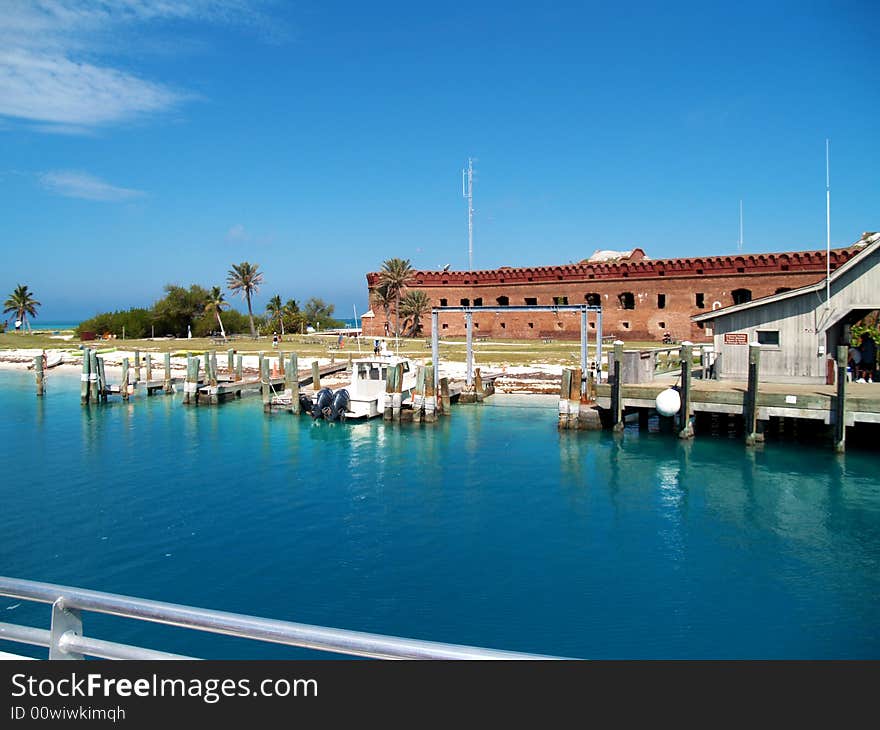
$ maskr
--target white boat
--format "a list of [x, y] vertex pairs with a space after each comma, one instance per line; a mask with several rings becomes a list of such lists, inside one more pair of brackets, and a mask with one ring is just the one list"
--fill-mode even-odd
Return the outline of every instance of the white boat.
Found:
[[388, 368], [401, 364], [402, 367], [402, 401], [404, 402], [411, 397], [416, 385], [416, 362], [408, 358], [390, 355], [381, 356], [353, 359], [351, 383], [346, 387], [349, 395], [349, 403], [346, 413], [346, 419], [373, 418], [384, 414]]
[[[333, 392], [325, 388], [315, 394], [299, 396], [303, 411], [315, 415], [315, 403], [319, 401], [318, 411], [328, 420], [336, 420], [342, 416], [346, 419], [367, 419], [384, 415], [388, 369], [401, 364], [402, 373], [401, 402], [407, 402], [411, 397], [416, 385], [416, 362], [408, 358], [388, 354], [356, 359], [352, 361], [352, 374], [350, 384]], [[289, 405], [291, 394], [287, 391], [282, 395], [276, 396], [272, 403], [280, 405]], [[340, 395], [344, 396], [341, 400], [336, 397]]]

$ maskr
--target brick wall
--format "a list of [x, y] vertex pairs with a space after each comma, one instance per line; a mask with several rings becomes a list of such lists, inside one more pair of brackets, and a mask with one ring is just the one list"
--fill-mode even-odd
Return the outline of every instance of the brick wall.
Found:
[[[783, 288], [792, 289], [819, 281], [825, 274], [825, 251], [811, 251], [776, 254], [588, 263], [551, 267], [509, 268], [472, 272], [415, 271], [409, 288], [423, 290], [430, 298], [433, 306], [473, 306], [579, 304], [600, 304], [603, 308], [603, 334], [627, 340], [660, 340], [667, 330], [675, 340], [709, 341], [701, 328], [690, 320], [692, 315], [737, 303], [738, 295], [754, 299], [773, 294]], [[475, 336], [526, 338], [579, 339], [580, 333], [579, 313], [509, 313], [474, 313]], [[372, 292], [379, 284], [379, 273], [366, 274], [375, 319], [364, 321], [365, 335], [384, 333], [385, 313], [373, 300]], [[441, 336], [464, 336], [466, 328], [463, 313], [440, 313]], [[853, 247], [831, 251], [832, 270], [843, 263], [859, 250]], [[431, 335], [430, 313], [423, 323], [423, 335]], [[393, 332], [393, 307], [390, 316]]]

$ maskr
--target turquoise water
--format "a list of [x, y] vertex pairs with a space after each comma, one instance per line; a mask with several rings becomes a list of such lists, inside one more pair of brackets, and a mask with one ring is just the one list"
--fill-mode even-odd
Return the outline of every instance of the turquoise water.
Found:
[[[216, 408], [182, 406], [179, 395], [83, 409], [78, 403], [78, 376], [51, 375], [46, 398], [36, 399], [28, 374], [0, 372], [0, 447], [5, 468], [0, 490], [0, 573], [200, 606], [359, 630], [524, 651], [594, 658], [880, 658], [880, 482], [876, 454], [864, 452], [835, 457], [828, 451], [775, 443], [751, 453], [737, 440], [704, 437], [686, 443], [662, 434], [557, 432], [553, 410], [462, 405], [435, 427], [329, 424], [283, 415], [264, 416], [258, 399], [246, 399]], [[86, 628], [99, 636], [209, 657], [298, 657], [297, 650], [206, 636], [88, 614]], [[48, 627], [48, 608], [0, 597], [0, 620]]]

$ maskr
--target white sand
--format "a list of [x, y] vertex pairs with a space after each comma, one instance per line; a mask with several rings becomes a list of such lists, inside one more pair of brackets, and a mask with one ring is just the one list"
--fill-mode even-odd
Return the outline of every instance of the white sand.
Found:
[[[557, 393], [563, 366], [558, 364], [538, 363], [526, 366], [512, 366], [477, 363], [485, 376], [497, 376], [495, 383], [497, 391], [503, 393]], [[0, 350], [0, 369], [25, 370], [43, 350], [39, 349], [18, 349], [14, 350]], [[62, 363], [50, 372], [82, 372], [82, 356], [73, 354], [80, 351], [68, 349], [45, 349], [48, 357], [56, 353], [62, 355]], [[112, 352], [101, 354], [108, 374], [120, 375], [123, 358], [128, 357], [131, 368], [134, 362], [134, 351], [118, 349]], [[462, 362], [441, 361], [441, 375], [457, 381], [463, 381], [466, 376], [466, 364]], [[348, 373], [343, 372], [321, 378], [330, 387], [341, 387], [348, 383], [350, 378]], [[257, 372], [259, 358], [257, 354], [247, 354], [242, 357], [244, 371], [253, 374]], [[172, 371], [178, 376], [186, 369], [186, 357], [171, 357]], [[164, 356], [160, 353], [152, 353], [154, 373], [162, 373]], [[218, 353], [217, 361], [221, 375], [226, 369], [226, 353]], [[321, 367], [330, 363], [330, 357], [316, 359]], [[144, 351], [141, 355], [141, 366], [144, 367]], [[431, 357], [425, 356], [418, 361], [425, 362]], [[307, 363], [302, 363], [304, 367], [311, 363], [309, 358]], [[341, 356], [347, 358], [347, 353]]]

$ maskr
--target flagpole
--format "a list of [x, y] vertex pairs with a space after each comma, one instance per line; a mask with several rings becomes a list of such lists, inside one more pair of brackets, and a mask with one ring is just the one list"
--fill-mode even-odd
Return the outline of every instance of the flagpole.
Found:
[[826, 138], [826, 306], [830, 306], [830, 261], [831, 239], [830, 208], [830, 143], [828, 138]]

